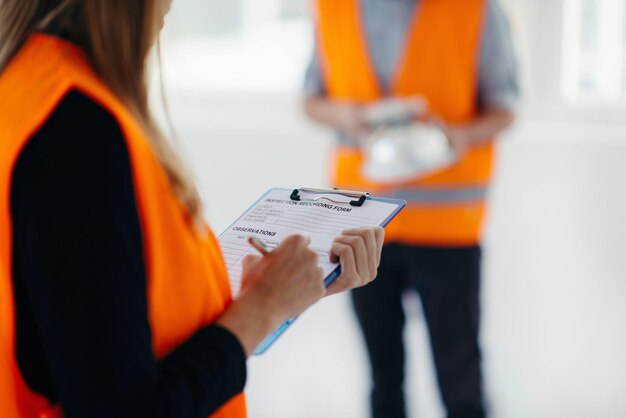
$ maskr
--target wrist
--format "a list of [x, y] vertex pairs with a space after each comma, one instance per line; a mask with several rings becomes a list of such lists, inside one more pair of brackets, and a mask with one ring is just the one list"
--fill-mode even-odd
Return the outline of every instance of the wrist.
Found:
[[450, 138], [453, 138], [462, 140], [467, 141], [469, 138], [469, 134], [468, 130], [465, 126], [461, 125], [446, 125], [445, 130]]
[[247, 356], [251, 355], [256, 347], [261, 343], [264, 338], [280, 325], [281, 321], [261, 300], [257, 300], [252, 296], [243, 291], [239, 298], [233, 302], [227, 310], [217, 319], [216, 324], [221, 326], [227, 329], [236, 336], [242, 345]]
[[364, 107], [356, 103], [348, 102], [336, 102], [330, 112], [331, 124], [338, 129], [344, 134], [354, 138], [364, 135], [368, 127], [367, 116], [366, 118]]
[[243, 310], [246, 310], [247, 315], [253, 316], [257, 326], [266, 331], [272, 331], [286, 320], [285, 315], [283, 315], [268, 302], [265, 292], [261, 291], [255, 291], [251, 288], [243, 290], [235, 302], [239, 304]]

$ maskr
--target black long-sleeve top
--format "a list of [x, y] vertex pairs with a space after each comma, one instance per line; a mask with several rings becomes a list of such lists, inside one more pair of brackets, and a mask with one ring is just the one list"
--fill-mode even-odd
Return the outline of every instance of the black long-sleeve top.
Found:
[[11, 196], [13, 236], [13, 272], [16, 307], [16, 340], [18, 365], [28, 385], [55, 403], [61, 403], [66, 418], [182, 417], [197, 418], [206, 417], [243, 389], [246, 378], [245, 354], [238, 340], [228, 331], [217, 326], [205, 326], [165, 359], [157, 360], [153, 355], [147, 309], [146, 278], [142, 239], [128, 151], [121, 129], [111, 114], [79, 92], [71, 91], [48, 120], [30, 140], [21, 153], [13, 173]]

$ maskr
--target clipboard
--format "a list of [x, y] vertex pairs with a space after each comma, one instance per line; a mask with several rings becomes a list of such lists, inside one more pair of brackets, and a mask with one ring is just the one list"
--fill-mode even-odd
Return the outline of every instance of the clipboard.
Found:
[[[241, 269], [240, 263], [244, 256], [256, 251], [245, 242], [249, 236], [254, 236], [273, 246], [279, 245], [281, 237], [291, 233], [312, 233], [312, 247], [316, 242], [326, 244], [330, 249], [329, 240], [339, 235], [341, 230], [361, 226], [379, 226], [384, 227], [407, 205], [404, 200], [375, 197], [366, 192], [347, 190], [315, 188], [300, 188], [294, 189], [272, 188], [265, 193], [218, 237], [225, 258], [234, 296], [240, 291]], [[263, 340], [254, 352], [255, 356], [262, 354], [295, 322], [297, 316], [287, 320]], [[326, 274], [323, 282], [327, 288], [341, 275], [341, 265], [330, 263], [327, 253], [321, 255], [320, 259]], [[317, 248], [319, 252], [324, 248]]]

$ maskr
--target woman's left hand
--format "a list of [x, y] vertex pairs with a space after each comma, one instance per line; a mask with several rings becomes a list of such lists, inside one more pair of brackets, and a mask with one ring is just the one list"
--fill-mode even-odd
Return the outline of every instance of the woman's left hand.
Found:
[[327, 290], [327, 296], [366, 285], [375, 279], [380, 261], [384, 237], [384, 229], [380, 227], [365, 227], [343, 231], [341, 236], [335, 239], [332, 245], [330, 253], [332, 262], [340, 262], [342, 271], [341, 274], [331, 285]]

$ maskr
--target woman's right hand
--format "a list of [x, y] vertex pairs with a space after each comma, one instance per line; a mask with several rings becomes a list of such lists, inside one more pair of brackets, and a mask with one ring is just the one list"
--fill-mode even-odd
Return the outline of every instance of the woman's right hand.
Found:
[[294, 235], [287, 238], [275, 249], [265, 256], [249, 255], [243, 260], [242, 288], [238, 297], [216, 322], [234, 333], [239, 339], [249, 356], [262, 340], [262, 339], [288, 318], [299, 315], [320, 299], [326, 294], [323, 279], [323, 272], [318, 266], [318, 254], [309, 248], [310, 238], [300, 235]]
[[302, 235], [292, 235], [284, 240], [279, 247], [265, 256], [255, 255], [248, 255], [243, 262], [243, 270], [242, 297], [251, 294], [262, 301], [263, 308], [273, 315], [279, 323], [291, 317], [299, 315], [325, 295], [325, 288], [323, 282], [323, 271], [318, 265], [319, 255], [309, 248], [310, 238]]

